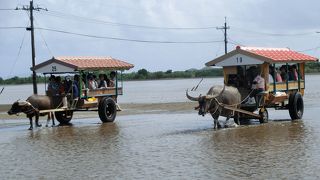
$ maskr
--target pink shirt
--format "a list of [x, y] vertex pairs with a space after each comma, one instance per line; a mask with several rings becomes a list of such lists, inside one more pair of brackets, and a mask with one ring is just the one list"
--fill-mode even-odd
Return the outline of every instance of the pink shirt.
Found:
[[294, 68], [294, 80], [298, 80], [298, 74], [296, 70]]
[[252, 84], [252, 89], [261, 89], [265, 90], [265, 82], [264, 78], [259, 75], [258, 76], [257, 75], [253, 81], [254, 82], [258, 83], [256, 84]]
[[278, 74], [277, 72], [276, 77], [276, 82], [282, 82], [282, 78], [279, 72]]

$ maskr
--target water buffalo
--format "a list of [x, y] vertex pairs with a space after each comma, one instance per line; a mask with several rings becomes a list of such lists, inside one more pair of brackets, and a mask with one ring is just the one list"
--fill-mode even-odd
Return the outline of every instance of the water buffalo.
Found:
[[241, 100], [241, 96], [237, 88], [236, 88], [229, 86], [214, 86], [209, 89], [207, 95], [203, 96], [196, 97], [192, 97], [188, 94], [188, 90], [187, 89], [186, 94], [187, 98], [193, 101], [197, 101], [199, 102], [199, 106], [195, 107], [196, 110], [199, 110], [198, 114], [203, 116], [207, 113], [210, 113], [214, 120], [214, 128], [220, 128], [221, 126], [218, 120], [219, 116], [223, 116], [226, 117], [226, 125], [229, 119], [229, 118], [235, 115], [234, 111], [223, 108], [219, 103], [221, 103], [224, 105], [228, 105], [232, 107], [239, 107]]
[[8, 112], [9, 115], [17, 114], [22, 112], [26, 114], [30, 121], [30, 126], [29, 130], [33, 130], [33, 124], [32, 119], [34, 115], [35, 117], [35, 122], [37, 127], [38, 127], [42, 126], [39, 123], [39, 116], [49, 115], [48, 116], [46, 127], [47, 126], [51, 118], [53, 127], [55, 124], [54, 117], [53, 113], [46, 113], [40, 114], [40, 110], [52, 109], [51, 108], [51, 101], [49, 97], [44, 95], [33, 95], [29, 97], [28, 97], [26, 101], [18, 101], [14, 102], [11, 108]]

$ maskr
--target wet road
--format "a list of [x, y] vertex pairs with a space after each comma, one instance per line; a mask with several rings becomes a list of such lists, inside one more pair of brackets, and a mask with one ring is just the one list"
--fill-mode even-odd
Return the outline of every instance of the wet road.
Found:
[[[303, 120], [290, 122], [288, 111], [280, 111], [268, 110], [271, 121], [267, 124], [260, 125], [257, 121], [251, 121], [246, 125], [236, 128], [213, 130], [212, 119], [208, 116], [202, 117], [191, 111], [169, 113], [154, 111], [154, 114], [118, 116], [114, 124], [100, 124], [99, 118], [87, 119], [72, 119], [73, 126], [66, 127], [38, 128], [32, 131], [28, 131], [28, 121], [0, 119], [0, 179], [320, 179], [320, 121], [319, 117], [320, 107], [318, 101], [320, 97], [320, 83], [309, 83], [304, 97], [305, 109]], [[168, 80], [156, 82], [160, 85], [179, 82], [186, 85], [180, 85], [181, 89], [175, 91], [180, 94], [174, 101], [186, 100], [184, 90], [191, 85], [188, 81]], [[320, 76], [308, 76], [310, 82], [319, 82]], [[152, 96], [148, 95], [146, 99], [158, 100], [152, 97], [162, 97], [160, 93]], [[128, 89], [128, 102], [130, 102], [130, 94]], [[163, 102], [168, 102], [166, 98], [162, 98]], [[197, 84], [198, 80], [196, 80], [191, 84]], [[202, 89], [209, 89], [203, 85]], [[136, 91], [132, 91], [132, 98]], [[151, 82], [142, 82], [147, 85]]]
[[304, 120], [292, 122], [287, 120], [289, 116], [287, 111], [270, 112], [272, 118], [276, 120], [260, 126], [257, 121], [253, 121], [246, 125], [236, 128], [212, 130], [212, 121], [209, 116], [203, 117], [198, 116], [193, 112], [123, 116], [119, 116], [114, 124], [99, 124], [99, 119], [74, 120], [71, 127], [38, 128], [33, 131], [27, 131], [28, 125], [8, 125], [0, 127], [0, 157], [1, 161], [0, 168], [1, 179], [95, 179], [210, 179], [232, 178], [243, 179], [320, 179], [320, 124], [317, 115], [319, 108], [312, 106], [305, 111]]

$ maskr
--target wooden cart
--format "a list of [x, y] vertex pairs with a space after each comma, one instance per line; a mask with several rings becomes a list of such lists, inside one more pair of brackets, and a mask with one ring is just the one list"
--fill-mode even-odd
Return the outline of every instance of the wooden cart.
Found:
[[[47, 91], [47, 95], [51, 97], [52, 109], [44, 110], [40, 111], [40, 113], [53, 112], [57, 120], [62, 124], [69, 123], [75, 111], [89, 111], [87, 110], [97, 111], [102, 122], [112, 122], [115, 120], [117, 111], [117, 96], [123, 94], [123, 88], [122, 73], [124, 70], [128, 70], [134, 67], [132, 64], [109, 57], [53, 57], [53, 58], [35, 66], [33, 70], [37, 73], [42, 73], [46, 76], [55, 74], [56, 76], [61, 75], [65, 77], [68, 76], [71, 80], [71, 87], [69, 90], [65, 90], [65, 93], [53, 94]], [[89, 88], [88, 79], [89, 76], [97, 76], [97, 74], [104, 74], [109, 75], [110, 71], [115, 75], [112, 87], [108, 87], [92, 89]], [[76, 75], [79, 77], [79, 82], [70, 77]], [[77, 86], [78, 90], [77, 95], [74, 90], [74, 86]], [[66, 100], [66, 104], [62, 102]]]
[[[243, 99], [246, 98], [240, 105], [240, 109], [234, 108], [220, 104], [225, 108], [235, 111], [236, 118], [245, 119], [259, 119], [260, 123], [264, 123], [268, 122], [268, 113], [267, 108], [274, 108], [277, 110], [289, 110], [289, 113], [292, 120], [302, 118], [304, 109], [303, 97], [305, 88], [305, 63], [318, 61], [318, 59], [298, 52], [293, 51], [287, 48], [269, 48], [243, 47], [237, 46], [236, 49], [224, 55], [206, 63], [206, 66], [222, 66], [224, 74], [224, 84], [237, 87]], [[257, 95], [255, 103], [249, 103], [245, 100], [249, 98], [252, 88], [252, 84], [253, 80], [258, 73], [265, 81], [265, 90]], [[254, 113], [257, 109], [259, 113]]]

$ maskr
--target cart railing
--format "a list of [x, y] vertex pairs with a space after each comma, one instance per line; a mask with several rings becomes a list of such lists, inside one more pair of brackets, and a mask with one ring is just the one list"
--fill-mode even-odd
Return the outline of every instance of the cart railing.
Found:
[[[289, 81], [288, 83], [286, 82], [277, 82], [275, 83], [276, 87], [276, 91], [282, 91], [293, 90], [304, 89], [305, 87], [305, 82], [301, 80], [300, 82], [300, 86], [298, 81]], [[269, 89], [267, 89], [271, 92], [275, 91], [274, 90], [274, 83], [270, 83], [269, 85]]]
[[122, 87], [117, 87], [119, 88], [113, 87], [106, 87], [108, 88], [94, 89], [91, 90], [87, 89], [83, 89], [82, 91], [82, 95], [85, 97], [93, 97], [106, 96], [121, 95], [123, 94], [123, 90]]

